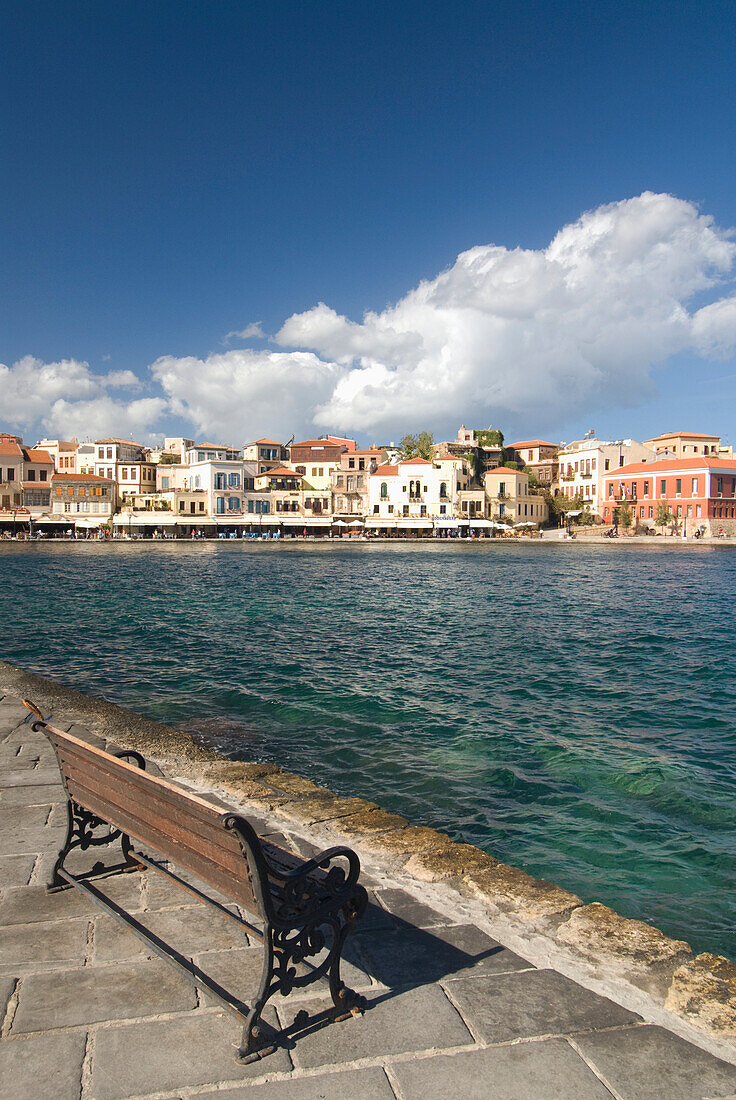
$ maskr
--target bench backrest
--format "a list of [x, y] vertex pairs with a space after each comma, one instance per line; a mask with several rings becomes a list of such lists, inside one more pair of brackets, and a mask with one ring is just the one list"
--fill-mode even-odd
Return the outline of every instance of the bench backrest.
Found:
[[46, 726], [44, 730], [56, 752], [68, 796], [75, 802], [128, 835], [145, 849], [149, 849], [193, 874], [253, 913], [258, 912], [247, 861], [243, 855], [237, 834], [223, 825], [223, 810], [205, 800], [54, 727]]

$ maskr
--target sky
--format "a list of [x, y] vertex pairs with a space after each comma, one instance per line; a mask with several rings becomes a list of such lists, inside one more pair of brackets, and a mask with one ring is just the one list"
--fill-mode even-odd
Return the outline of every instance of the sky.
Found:
[[284, 440], [337, 432], [380, 444], [425, 429], [451, 439], [459, 425], [499, 427], [511, 439], [572, 440], [593, 427], [602, 438], [642, 438], [679, 428], [717, 433], [736, 445], [736, 10], [732, 3], [634, 2], [370, 2], [99, 0], [3, 4], [0, 44], [0, 248], [0, 426], [33, 441], [43, 436], [131, 436], [145, 443], [166, 433], [241, 444], [263, 435]]

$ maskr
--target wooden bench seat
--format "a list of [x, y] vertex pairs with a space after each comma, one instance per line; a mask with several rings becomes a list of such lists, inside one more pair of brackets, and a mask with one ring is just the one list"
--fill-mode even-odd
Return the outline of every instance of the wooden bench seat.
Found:
[[[50, 725], [36, 706], [25, 700], [33, 730], [42, 730], [55, 750], [67, 799], [68, 833], [54, 868], [50, 891], [73, 886], [83, 892], [197, 984], [246, 1022], [238, 1058], [245, 1063], [275, 1050], [275, 1034], [260, 1021], [263, 1008], [274, 992], [286, 994], [327, 976], [334, 1006], [333, 1019], [341, 1019], [363, 1008], [364, 1000], [344, 986], [339, 973], [344, 940], [365, 910], [368, 896], [358, 881], [360, 866], [357, 855], [349, 848], [333, 846], [308, 861], [272, 843], [261, 840], [245, 817], [217, 806], [146, 771], [144, 758], [131, 750], [112, 755]], [[120, 843], [124, 869], [135, 872], [147, 866], [263, 939], [264, 960], [261, 984], [250, 1007], [226, 990], [110, 898], [101, 890], [101, 863], [80, 874], [71, 872], [65, 864], [70, 853]], [[257, 927], [170, 868], [169, 863], [257, 919]]]

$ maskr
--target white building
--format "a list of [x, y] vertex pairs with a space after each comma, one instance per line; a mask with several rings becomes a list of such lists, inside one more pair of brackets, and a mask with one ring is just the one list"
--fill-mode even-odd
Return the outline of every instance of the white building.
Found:
[[[156, 467], [156, 490], [164, 494], [175, 490], [195, 494], [202, 493], [205, 504], [204, 515], [216, 517], [242, 518], [244, 511], [245, 494], [253, 491], [258, 462], [239, 459], [223, 460], [190, 461], [186, 464], [161, 464]], [[202, 513], [197, 503], [196, 514]], [[187, 451], [188, 458], [193, 452]]]
[[368, 518], [374, 522], [379, 518], [389, 520], [429, 520], [429, 527], [433, 518], [458, 516], [459, 512], [459, 493], [467, 487], [469, 480], [466, 463], [463, 459], [448, 456], [434, 462], [419, 457], [379, 466], [374, 473], [368, 475]]
[[[94, 441], [93, 472], [96, 476], [116, 482], [116, 504], [130, 500], [136, 495], [153, 491], [156, 484], [156, 464], [145, 459], [145, 448], [141, 445], [129, 440], [111, 438]], [[78, 449], [79, 472], [90, 472], [88, 460], [83, 471]]]
[[560, 448], [558, 453], [560, 494], [571, 499], [579, 496], [592, 513], [602, 517], [605, 475], [631, 463], [654, 461], [656, 457], [654, 450], [630, 439], [615, 441], [603, 441], [593, 437], [573, 442]]

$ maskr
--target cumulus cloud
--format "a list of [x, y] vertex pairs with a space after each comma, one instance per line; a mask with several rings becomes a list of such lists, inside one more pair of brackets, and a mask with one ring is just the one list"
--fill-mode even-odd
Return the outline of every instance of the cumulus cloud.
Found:
[[334, 389], [339, 367], [308, 352], [272, 352], [244, 349], [209, 355], [206, 359], [161, 357], [151, 367], [152, 375], [168, 399], [170, 412], [191, 424], [197, 432], [209, 436], [217, 434], [222, 442], [236, 442], [256, 438], [265, 433], [286, 438], [301, 427], [309, 425], [314, 407], [329, 400]]
[[265, 339], [266, 335], [262, 329], [261, 322], [255, 322], [248, 325], [243, 329], [239, 331], [234, 330], [227, 333], [222, 342], [225, 346], [229, 344], [233, 338], [244, 339]]
[[97, 436], [148, 431], [166, 411], [166, 401], [159, 397], [148, 397], [129, 402], [112, 398], [106, 390], [139, 387], [139, 381], [132, 371], [116, 371], [103, 375], [93, 374], [85, 361], [65, 360], [48, 363], [27, 355], [11, 366], [0, 364], [0, 420], [9, 427], [25, 431], [34, 428], [51, 436], [68, 437]]
[[[736, 352], [736, 296], [732, 287], [736, 248], [732, 232], [720, 229], [692, 204], [669, 195], [649, 193], [599, 207], [561, 229], [546, 248], [535, 250], [482, 244], [463, 252], [449, 269], [415, 287], [395, 304], [352, 321], [323, 302], [286, 320], [274, 339], [281, 350], [230, 349], [203, 357], [161, 357], [151, 365], [145, 386], [129, 370], [93, 375], [86, 363], [70, 360], [47, 364], [29, 357], [0, 370], [0, 418], [10, 425], [42, 424], [45, 431], [66, 434], [142, 433], [175, 416], [183, 430], [238, 442], [266, 433], [280, 437], [326, 429], [387, 434], [425, 427], [441, 431], [462, 420], [550, 431], [570, 418], [606, 406], [633, 406], [651, 392], [653, 369], [677, 353], [721, 359]], [[254, 323], [224, 339], [264, 339], [261, 323]], [[143, 391], [132, 402], [120, 391], [137, 386]]]
[[416, 287], [395, 305], [379, 313], [369, 311], [358, 324], [322, 304], [290, 318], [275, 337], [279, 344], [307, 348], [346, 367], [328, 400], [315, 410], [315, 423], [359, 430], [416, 426], [466, 418], [470, 409], [478, 419], [499, 421], [523, 417], [553, 422], [568, 413], [592, 410], [604, 403], [630, 405], [651, 387], [650, 369], [679, 351], [728, 354], [736, 341], [736, 299], [729, 297], [692, 313], [687, 310], [692, 299], [723, 282], [732, 270], [736, 255], [731, 233], [720, 230], [692, 204], [667, 195], [647, 194], [601, 207], [561, 230], [545, 250], [508, 249], [492, 245], [477, 246], [461, 254], [450, 269]]

